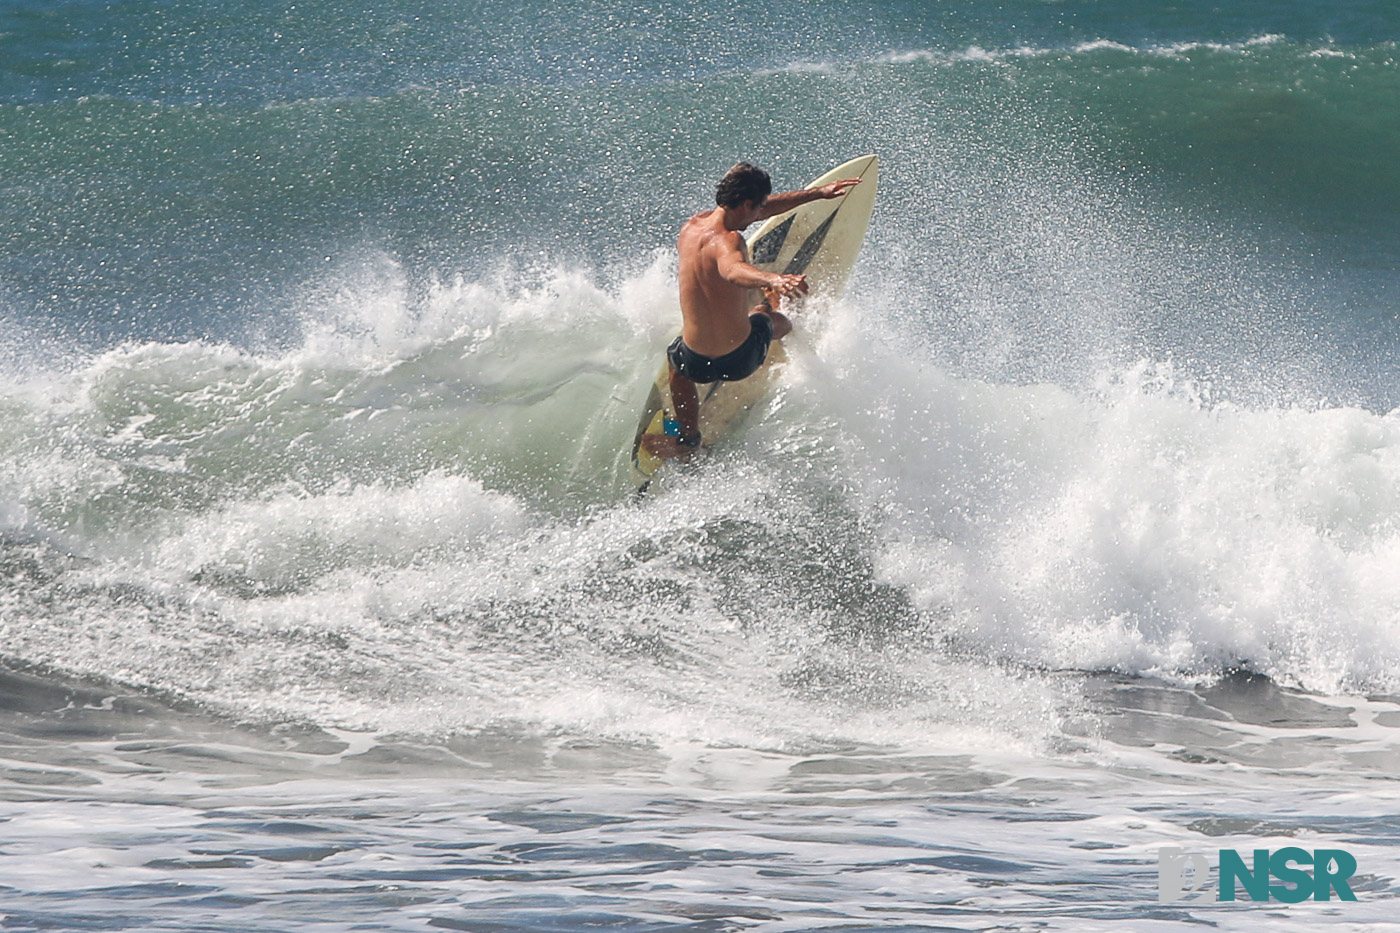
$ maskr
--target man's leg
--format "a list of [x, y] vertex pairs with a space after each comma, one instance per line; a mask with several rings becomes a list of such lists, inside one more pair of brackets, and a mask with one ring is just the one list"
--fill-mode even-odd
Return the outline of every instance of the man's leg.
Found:
[[699, 433], [698, 421], [700, 404], [696, 384], [671, 365], [669, 384], [676, 417], [679, 423], [682, 436], [691, 437]]
[[782, 339], [792, 332], [793, 326], [790, 319], [779, 310], [782, 298], [775, 290], [763, 288], [764, 302], [754, 307], [749, 314], [764, 313], [768, 315], [773, 323], [773, 339]]
[[773, 334], [773, 339], [782, 339], [792, 332], [793, 326], [790, 319], [783, 313], [766, 305], [758, 305], [751, 311], [750, 315], [761, 313], [766, 314], [772, 322]]
[[[698, 421], [700, 403], [696, 384], [671, 365], [669, 383], [674, 411], [682, 436], [692, 437], [699, 433]], [[677, 458], [687, 459], [697, 449], [681, 444], [676, 437], [668, 435], [647, 435], [642, 440], [645, 449], [653, 455], [664, 459]]]

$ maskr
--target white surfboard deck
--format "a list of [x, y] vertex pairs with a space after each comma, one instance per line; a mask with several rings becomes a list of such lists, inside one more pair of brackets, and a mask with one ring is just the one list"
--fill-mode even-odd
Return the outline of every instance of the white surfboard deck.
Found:
[[[841, 198], [811, 201], [783, 214], [767, 219], [747, 240], [751, 263], [762, 270], [807, 275], [810, 291], [808, 299], [839, 296], [858, 255], [872, 214], [878, 179], [878, 158], [871, 154], [852, 159], [813, 180], [806, 188], [816, 188], [844, 178], [859, 177], [862, 181]], [[781, 339], [773, 341], [764, 364], [753, 375], [737, 382], [719, 382], [698, 386], [700, 397], [699, 427], [706, 447], [719, 443], [736, 428], [743, 415], [766, 396], [786, 357]], [[632, 475], [642, 491], [666, 461], [650, 454], [642, 446], [643, 436], [664, 433], [664, 419], [674, 417], [669, 385], [669, 366], [664, 360], [645, 404], [632, 445]], [[756, 305], [762, 296], [755, 292], [751, 302]]]

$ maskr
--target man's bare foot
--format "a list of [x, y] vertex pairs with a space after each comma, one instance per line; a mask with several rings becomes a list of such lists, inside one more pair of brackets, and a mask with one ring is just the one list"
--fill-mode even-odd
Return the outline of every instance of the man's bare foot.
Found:
[[642, 436], [641, 443], [643, 448], [653, 456], [663, 459], [680, 459], [686, 462], [698, 449], [681, 444], [675, 436], [660, 434], [650, 434]]

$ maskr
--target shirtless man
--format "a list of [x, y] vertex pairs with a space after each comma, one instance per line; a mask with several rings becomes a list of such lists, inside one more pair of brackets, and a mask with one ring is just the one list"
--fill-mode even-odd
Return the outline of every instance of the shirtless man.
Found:
[[[682, 334], [668, 348], [671, 393], [680, 435], [652, 435], [644, 439], [648, 450], [656, 456], [686, 458], [700, 446], [698, 383], [741, 380], [753, 374], [765, 360], [771, 340], [783, 338], [793, 330], [790, 320], [777, 309], [782, 298], [798, 298], [807, 292], [806, 276], [765, 272], [750, 264], [741, 231], [754, 223], [785, 212], [812, 200], [838, 198], [859, 182], [859, 178], [844, 179], [819, 188], [772, 194], [769, 174], [747, 163], [735, 164], [716, 187], [716, 208], [695, 215], [684, 224], [678, 237], [680, 302], [683, 321]], [[750, 309], [745, 309], [748, 289], [763, 289], [764, 301]]]

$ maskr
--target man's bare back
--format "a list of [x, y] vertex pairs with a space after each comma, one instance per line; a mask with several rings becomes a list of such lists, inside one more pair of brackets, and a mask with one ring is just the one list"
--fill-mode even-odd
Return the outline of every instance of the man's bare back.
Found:
[[748, 291], [752, 289], [770, 289], [778, 294], [800, 294], [806, 287], [805, 276], [765, 273], [749, 264], [745, 243], [738, 229], [730, 229], [726, 224], [740, 221], [746, 213], [719, 208], [694, 215], [682, 228], [678, 237], [680, 302], [683, 321], [682, 335], [685, 345], [697, 353], [716, 358], [737, 349], [750, 335]]
[[[772, 194], [767, 174], [743, 162], [731, 169], [717, 188], [715, 209], [696, 214], [683, 225], [678, 238], [680, 303], [683, 321], [682, 336], [667, 353], [671, 362], [670, 389], [680, 436], [649, 436], [643, 440], [653, 454], [663, 457], [687, 456], [701, 444], [697, 382], [744, 379], [766, 356], [769, 339], [780, 339], [791, 331], [791, 321], [777, 309], [782, 298], [797, 298], [807, 292], [806, 276], [766, 272], [750, 264], [741, 231], [753, 223], [786, 212], [808, 201], [840, 197], [860, 180], [846, 179], [819, 188]], [[747, 291], [763, 290], [765, 302], [749, 309]]]

